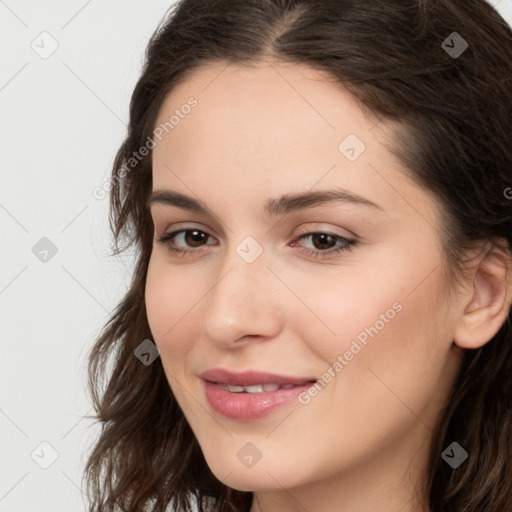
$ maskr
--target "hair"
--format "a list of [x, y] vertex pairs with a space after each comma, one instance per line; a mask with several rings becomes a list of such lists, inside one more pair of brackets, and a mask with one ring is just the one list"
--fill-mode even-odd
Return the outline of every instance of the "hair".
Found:
[[[134, 350], [143, 340], [152, 338], [145, 309], [145, 281], [152, 248], [153, 224], [146, 202], [152, 186], [152, 163], [151, 152], [127, 173], [126, 164], [153, 134], [158, 113], [167, 95], [201, 66], [224, 62], [249, 66], [268, 60], [309, 65], [347, 88], [367, 115], [395, 123], [399, 128], [389, 148], [399, 159], [414, 182], [434, 195], [442, 207], [442, 225], [439, 233], [450, 286], [460, 284], [468, 268], [467, 251], [482, 241], [503, 249], [508, 256], [512, 245], [512, 201], [504, 191], [512, 185], [512, 29], [485, 0], [403, 0], [399, 1], [351, 0], [184, 0], [171, 6], [148, 43], [142, 73], [131, 97], [128, 131], [112, 166], [109, 217], [115, 256], [132, 247], [137, 258], [130, 287], [105, 324], [89, 355], [89, 389], [101, 431], [84, 468], [91, 511], [142, 511], [148, 506], [159, 512], [172, 505], [173, 510], [249, 511], [254, 494], [235, 490], [221, 483], [210, 471], [197, 441], [173, 395], [159, 358], [146, 367], [134, 355]], [[461, 367], [433, 430], [424, 499], [433, 512], [504, 512], [512, 507], [512, 327], [509, 314], [495, 336], [479, 349], [464, 349]], [[455, 440], [470, 454], [467, 460], [455, 470], [441, 459], [442, 451]], [[448, 54], [441, 45], [456, 30], [469, 46], [458, 58]]]

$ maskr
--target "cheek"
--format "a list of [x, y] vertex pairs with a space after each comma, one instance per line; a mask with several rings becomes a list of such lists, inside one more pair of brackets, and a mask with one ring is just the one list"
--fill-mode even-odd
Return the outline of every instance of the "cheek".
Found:
[[148, 322], [155, 343], [159, 350], [163, 367], [173, 394], [179, 404], [187, 410], [191, 406], [186, 403], [187, 396], [183, 392], [186, 381], [185, 371], [187, 358], [190, 350], [189, 334], [193, 328], [192, 323], [198, 319], [194, 317], [194, 310], [190, 311], [192, 305], [195, 301], [187, 300], [187, 287], [180, 286], [176, 281], [177, 276], [173, 274], [169, 265], [152, 257], [148, 267], [145, 291], [145, 299]]
[[[376, 275], [371, 279], [353, 275], [345, 277], [342, 281], [343, 285], [334, 290], [332, 286], [323, 288], [326, 293], [313, 293], [305, 288], [297, 291], [315, 314], [308, 313], [308, 320], [296, 325], [296, 335], [307, 342], [310, 350], [315, 353], [325, 366], [324, 370], [336, 375], [343, 373], [344, 379], [334, 379], [356, 388], [364, 380], [369, 386], [384, 387], [372, 372], [387, 377], [386, 383], [408, 393], [408, 387], [414, 388], [413, 383], [418, 382], [418, 392], [425, 391], [438, 378], [451, 341], [441, 334], [448, 332], [437, 324], [445, 318], [438, 288], [438, 275], [434, 274], [415, 289], [418, 279], [418, 271], [409, 273], [402, 267], [403, 273], [395, 272]], [[411, 397], [416, 392], [411, 389]], [[327, 381], [330, 376], [324, 374]]]
[[360, 354], [373, 342], [387, 337], [391, 330], [391, 326], [401, 324], [404, 316], [404, 296], [400, 291], [400, 287], [375, 279], [363, 278], [354, 272], [347, 273], [341, 277], [334, 278], [319, 285], [318, 279], [315, 288], [310, 287], [311, 283], [305, 283], [303, 288], [296, 284], [295, 292], [308, 307], [309, 311], [303, 310], [299, 316], [295, 310], [294, 320], [290, 319], [290, 325], [295, 325], [297, 337], [308, 342], [310, 349], [317, 353], [325, 362], [332, 363], [341, 355], [352, 349], [352, 353]]
[[166, 312], [174, 310], [173, 296], [165, 290], [170, 290], [173, 288], [168, 288], [166, 275], [161, 266], [156, 263], [154, 257], [152, 256], [149, 263], [146, 280], [145, 293], [145, 300], [148, 322], [155, 341], [158, 345], [165, 333], [165, 329], [164, 320], [166, 316]]
[[145, 294], [145, 300], [148, 322], [155, 342], [161, 351], [166, 352], [180, 350], [178, 340], [182, 339], [181, 334], [189, 321], [191, 305], [195, 302], [188, 296], [193, 294], [189, 287], [181, 285], [179, 281], [179, 273], [175, 272], [159, 258], [152, 258], [149, 263], [146, 281]]

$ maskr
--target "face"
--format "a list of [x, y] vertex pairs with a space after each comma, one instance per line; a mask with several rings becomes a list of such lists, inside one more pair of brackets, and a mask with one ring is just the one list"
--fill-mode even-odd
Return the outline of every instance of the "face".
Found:
[[[214, 474], [226, 484], [240, 490], [267, 490], [327, 484], [349, 475], [402, 475], [411, 459], [423, 463], [435, 418], [459, 368], [461, 352], [452, 342], [455, 317], [443, 282], [439, 207], [433, 198], [406, 177], [384, 143], [393, 140], [393, 126], [366, 118], [352, 95], [317, 71], [301, 65], [276, 63], [247, 68], [223, 64], [201, 69], [169, 94], [160, 111], [156, 127], [178, 116], [153, 150], [153, 200], [151, 206], [155, 239], [147, 275], [146, 300], [148, 319], [171, 388], [198, 441]], [[192, 96], [197, 101], [193, 108], [184, 107]], [[187, 195], [191, 200], [180, 202], [175, 194]], [[197, 201], [204, 211], [192, 207]]]

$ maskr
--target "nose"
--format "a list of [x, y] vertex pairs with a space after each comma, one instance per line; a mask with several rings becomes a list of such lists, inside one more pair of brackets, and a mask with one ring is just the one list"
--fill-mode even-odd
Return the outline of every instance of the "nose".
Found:
[[277, 290], [283, 286], [271, 270], [267, 267], [263, 252], [253, 263], [246, 262], [233, 248], [225, 256], [216, 278], [204, 300], [201, 323], [202, 331], [211, 342], [224, 349], [234, 349], [250, 341], [260, 341], [277, 336], [281, 327], [281, 315], [282, 309], [276, 302], [276, 297], [283, 296], [283, 290]]

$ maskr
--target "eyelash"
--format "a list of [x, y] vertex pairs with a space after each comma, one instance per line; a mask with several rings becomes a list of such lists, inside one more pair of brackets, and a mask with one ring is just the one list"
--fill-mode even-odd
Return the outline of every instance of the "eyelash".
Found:
[[[333, 237], [336, 242], [340, 241], [345, 243], [344, 244], [325, 251], [321, 251], [313, 249], [308, 249], [300, 251], [303, 254], [317, 258], [323, 258], [342, 253], [346, 251], [351, 252], [356, 241], [342, 236], [327, 232], [319, 231], [314, 232], [309, 232], [302, 235], [291, 243], [295, 245], [296, 242], [312, 235], [319, 234], [324, 234]], [[157, 237], [156, 240], [161, 243], [166, 244], [171, 252], [172, 251], [176, 256], [184, 257], [188, 253], [193, 253], [202, 252], [202, 249], [184, 249], [176, 248], [171, 242], [172, 238], [181, 233], [196, 231], [210, 236], [212, 236], [205, 232], [194, 228], [188, 228], [175, 231], [168, 233], [164, 233], [161, 237]]]

